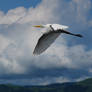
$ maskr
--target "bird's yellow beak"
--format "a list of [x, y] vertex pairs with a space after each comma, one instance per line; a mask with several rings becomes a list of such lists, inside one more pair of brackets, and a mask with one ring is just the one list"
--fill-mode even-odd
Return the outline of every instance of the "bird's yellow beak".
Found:
[[44, 26], [40, 25], [36, 25], [32, 27], [40, 28], [44, 28]]

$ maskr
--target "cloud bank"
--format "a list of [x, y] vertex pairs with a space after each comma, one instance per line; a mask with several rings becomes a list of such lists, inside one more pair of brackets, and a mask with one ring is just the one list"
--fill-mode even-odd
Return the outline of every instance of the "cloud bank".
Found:
[[[91, 35], [92, 20], [91, 13], [91, 4], [92, 4], [91, 0], [68, 0], [70, 1], [62, 0], [42, 0], [42, 2], [34, 8], [30, 7], [31, 8], [27, 9], [23, 7], [17, 7], [19, 8], [9, 10], [5, 15], [3, 11], [0, 11], [0, 75], [1, 83], [5, 83], [5, 79], [7, 84], [8, 83], [31, 84], [31, 85], [36, 84], [46, 84], [58, 82], [74, 81], [77, 80], [92, 76], [92, 47], [91, 49], [92, 43], [88, 41], [92, 38]], [[48, 50], [41, 55], [39, 56], [34, 56], [32, 53], [37, 42], [37, 39], [42, 35], [42, 31], [46, 29], [42, 30], [36, 29], [32, 27], [33, 25], [42, 24], [46, 24], [48, 23], [57, 23], [64, 24], [70, 26], [69, 32], [70, 31], [80, 33], [84, 35], [84, 38], [82, 39], [62, 34], [51, 46]]]

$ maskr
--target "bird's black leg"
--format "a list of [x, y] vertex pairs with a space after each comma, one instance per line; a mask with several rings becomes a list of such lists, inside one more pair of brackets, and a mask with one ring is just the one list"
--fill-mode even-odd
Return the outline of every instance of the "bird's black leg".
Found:
[[70, 32], [63, 30], [62, 29], [62, 33], [64, 33], [72, 35], [79, 37], [84, 37], [82, 35], [78, 34], [74, 34]]
[[52, 26], [51, 24], [50, 27], [52, 30], [53, 31], [55, 31], [53, 27]]

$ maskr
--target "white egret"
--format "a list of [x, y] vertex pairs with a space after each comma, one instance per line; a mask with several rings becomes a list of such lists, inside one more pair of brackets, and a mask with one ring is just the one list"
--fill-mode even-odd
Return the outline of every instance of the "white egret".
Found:
[[40, 28], [47, 28], [46, 32], [44, 33], [43, 34], [39, 39], [35, 48], [33, 54], [39, 55], [45, 51], [55, 40], [61, 33], [64, 33], [72, 35], [79, 37], [82, 37], [82, 35], [78, 34], [74, 34], [65, 30], [69, 29], [68, 28], [68, 26], [56, 24], [49, 24], [45, 25], [37, 25], [33, 27]]

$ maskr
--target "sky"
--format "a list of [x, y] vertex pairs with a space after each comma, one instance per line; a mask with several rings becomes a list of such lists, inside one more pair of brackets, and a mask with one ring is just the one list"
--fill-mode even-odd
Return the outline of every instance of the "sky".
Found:
[[[0, 0], [0, 83], [11, 83], [21, 85], [44, 85], [54, 83], [70, 82], [83, 80], [83, 79], [87, 78], [92, 77], [92, 24], [92, 1], [90, 0], [37, 0], [10, 0], [4, 1], [6, 0]], [[32, 54], [36, 44], [39, 38], [42, 34], [42, 33], [45, 29], [42, 30], [31, 27], [34, 25], [38, 25], [39, 24], [61, 24], [69, 26], [68, 32], [69, 31], [73, 33], [79, 33], [83, 35], [83, 38], [79, 38], [75, 37], [65, 34], [61, 34], [51, 46], [42, 54], [38, 56], [36, 56]]]
[[23, 1], [19, 0], [0, 0], [0, 10], [6, 13], [8, 10], [13, 9], [19, 7], [23, 7], [27, 8], [34, 7], [42, 1], [40, 0], [21, 0]]

